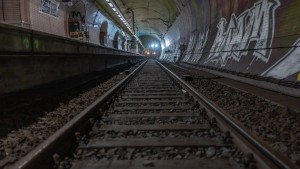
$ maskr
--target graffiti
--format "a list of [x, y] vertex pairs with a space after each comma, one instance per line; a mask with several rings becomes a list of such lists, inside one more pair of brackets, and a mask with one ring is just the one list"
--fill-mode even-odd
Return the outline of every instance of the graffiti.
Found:
[[39, 49], [40, 45], [39, 40], [35, 39], [34, 38], [33, 45], [35, 49]]
[[30, 41], [28, 37], [26, 37], [22, 40], [23, 46], [27, 49], [29, 49], [30, 45]]
[[192, 52], [195, 46], [197, 37], [197, 33], [195, 30], [195, 33], [194, 31], [190, 37], [189, 44], [188, 42], [188, 47], [186, 51], [185, 57], [184, 57], [183, 61], [187, 62], [190, 58], [192, 56]]
[[209, 30], [207, 30], [206, 33], [200, 33], [199, 36], [197, 43], [196, 41], [196, 46], [194, 52], [195, 54], [193, 56], [191, 61], [195, 63], [196, 63], [201, 59], [204, 48], [208, 39]]
[[83, 22], [84, 24], [85, 20], [85, 15], [82, 15], [81, 12], [79, 12], [73, 11], [72, 14], [72, 18], [74, 19], [79, 18], [81, 22]]
[[299, 58], [300, 52], [300, 39], [298, 39], [298, 40], [295, 44], [291, 45], [294, 46], [293, 48], [272, 66], [267, 70], [263, 73], [260, 75], [265, 76], [270, 76], [280, 79], [288, 78], [287, 77], [297, 73], [300, 69], [300, 56]]
[[220, 63], [221, 66], [225, 66], [229, 59], [233, 59], [238, 62], [239, 62], [242, 56], [246, 56], [249, 52], [248, 49], [255, 49], [252, 54], [254, 58], [250, 64], [251, 65], [254, 60], [260, 60], [266, 63], [268, 62], [271, 54], [271, 50], [263, 50], [267, 48], [271, 48], [274, 35], [275, 21], [275, 11], [280, 5], [279, 0], [261, 0], [256, 2], [253, 7], [245, 11], [237, 17], [233, 13], [228, 25], [225, 18], [221, 18], [221, 19], [217, 26], [218, 32], [215, 39], [211, 49], [210, 53], [205, 62], [206, 63], [212, 62], [216, 63]]

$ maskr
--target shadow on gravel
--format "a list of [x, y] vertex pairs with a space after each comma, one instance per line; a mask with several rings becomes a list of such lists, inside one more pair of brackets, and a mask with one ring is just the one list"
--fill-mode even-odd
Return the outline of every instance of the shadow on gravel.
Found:
[[126, 64], [115, 67], [106, 69], [106, 70], [94, 72], [63, 80], [64, 81], [55, 82], [41, 86], [36, 87], [22, 91], [7, 94], [3, 95], [0, 95], [0, 138], [5, 136], [12, 131], [29, 125], [36, 121], [39, 117], [43, 116], [44, 113], [52, 111], [61, 103], [65, 103], [72, 99], [89, 90], [95, 87], [100, 83], [104, 82], [115, 75], [123, 71], [128, 69], [134, 65], [132, 64]]

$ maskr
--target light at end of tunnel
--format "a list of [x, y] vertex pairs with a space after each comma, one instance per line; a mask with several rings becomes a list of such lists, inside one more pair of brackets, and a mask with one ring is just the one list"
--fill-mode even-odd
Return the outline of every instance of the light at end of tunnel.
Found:
[[158, 46], [158, 44], [155, 44], [156, 49]]

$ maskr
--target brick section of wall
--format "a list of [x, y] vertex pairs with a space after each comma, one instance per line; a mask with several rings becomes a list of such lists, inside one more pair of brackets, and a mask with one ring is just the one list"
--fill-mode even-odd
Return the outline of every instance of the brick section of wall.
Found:
[[4, 15], [4, 11], [3, 4], [4, 0], [0, 0], [0, 21], [4, 21], [4, 16], [3, 13]]
[[0, 21], [4, 21], [6, 22], [16, 24], [14, 23], [19, 23], [21, 22], [20, 1], [21, 0], [0, 0]]
[[65, 33], [65, 20], [66, 10], [63, 8], [66, 8], [62, 5], [59, 6], [59, 12], [58, 17], [56, 17], [40, 12], [40, 5], [41, 1], [39, 0], [31, 0], [30, 3], [30, 12], [31, 28], [34, 30], [36, 30], [48, 33], [66, 37], [67, 36]]

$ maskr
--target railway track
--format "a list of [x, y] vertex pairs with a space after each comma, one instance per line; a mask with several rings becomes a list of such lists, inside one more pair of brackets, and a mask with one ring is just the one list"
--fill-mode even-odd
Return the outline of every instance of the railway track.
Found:
[[[149, 60], [103, 96], [37, 148], [11, 167], [16, 168], [57, 168], [62, 169], [66, 168], [77, 169], [122, 169], [126, 168], [135, 169], [147, 168], [172, 169], [178, 168], [194, 169], [198, 168], [209, 169], [259, 169], [293, 168], [297, 167], [283, 156], [273, 153], [258, 142], [243, 130], [236, 122], [225, 115], [217, 107], [197, 93], [187, 84], [161, 65], [153, 60]], [[68, 156], [64, 155], [71, 151]]]

